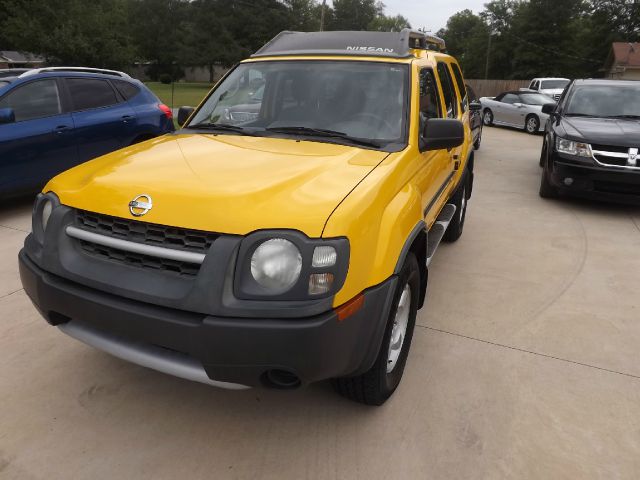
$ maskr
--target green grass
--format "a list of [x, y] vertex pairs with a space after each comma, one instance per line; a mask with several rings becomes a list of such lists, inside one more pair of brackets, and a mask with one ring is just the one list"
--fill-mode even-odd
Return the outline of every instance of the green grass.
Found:
[[197, 106], [213, 86], [205, 83], [174, 83], [173, 102], [172, 101], [172, 85], [163, 84], [159, 82], [145, 82], [146, 86], [152, 90], [160, 99], [164, 103], [170, 107], [177, 108], [181, 106]]

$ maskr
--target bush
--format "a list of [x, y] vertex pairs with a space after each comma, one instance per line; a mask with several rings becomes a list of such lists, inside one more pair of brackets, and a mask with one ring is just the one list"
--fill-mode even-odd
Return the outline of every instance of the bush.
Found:
[[162, 84], [170, 84], [172, 83], [172, 79], [171, 75], [167, 73], [164, 73], [159, 76], [159, 79]]

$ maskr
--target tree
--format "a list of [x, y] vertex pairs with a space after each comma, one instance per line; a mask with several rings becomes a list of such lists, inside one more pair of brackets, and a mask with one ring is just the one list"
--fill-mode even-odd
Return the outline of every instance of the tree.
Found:
[[399, 32], [406, 28], [411, 28], [411, 25], [407, 19], [401, 15], [391, 16], [387, 16], [383, 14], [378, 14], [366, 28], [371, 31], [394, 32]]
[[470, 78], [481, 78], [484, 74], [485, 63], [486, 59], [489, 30], [487, 25], [480, 16], [475, 15], [472, 11], [467, 9], [457, 13], [448, 19], [446, 28], [438, 32], [438, 36], [440, 36], [446, 41], [447, 51], [458, 59], [466, 76]]
[[374, 20], [384, 12], [384, 4], [375, 0], [334, 0], [332, 13], [328, 25], [330, 30], [354, 30], [358, 31], [367, 30]]

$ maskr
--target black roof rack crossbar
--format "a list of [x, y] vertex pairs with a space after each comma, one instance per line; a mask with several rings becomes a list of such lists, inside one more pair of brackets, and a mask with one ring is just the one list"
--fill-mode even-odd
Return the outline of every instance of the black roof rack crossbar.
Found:
[[300, 32], [284, 31], [280, 33], [256, 52], [251, 58], [274, 56], [309, 55], [361, 55], [396, 58], [406, 58], [412, 56], [415, 49], [431, 49], [444, 50], [445, 46], [444, 41], [435, 36], [427, 35], [420, 31], [405, 29], [400, 32], [339, 31], [319, 32]]

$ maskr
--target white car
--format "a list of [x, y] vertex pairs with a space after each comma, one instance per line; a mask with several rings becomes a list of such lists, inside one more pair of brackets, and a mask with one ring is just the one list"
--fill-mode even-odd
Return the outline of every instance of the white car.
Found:
[[484, 125], [490, 126], [495, 125], [499, 125], [522, 128], [527, 132], [531, 134], [535, 134], [540, 131], [544, 131], [545, 125], [549, 117], [548, 115], [542, 112], [542, 106], [551, 103], [555, 103], [553, 98], [535, 92], [515, 91], [505, 92], [495, 97], [482, 97], [480, 100], [482, 107], [482, 116]]
[[566, 86], [570, 83], [570, 79], [562, 78], [534, 78], [530, 83], [528, 88], [520, 89], [522, 91], [532, 91], [546, 95], [552, 98], [557, 102], [562, 94]]

